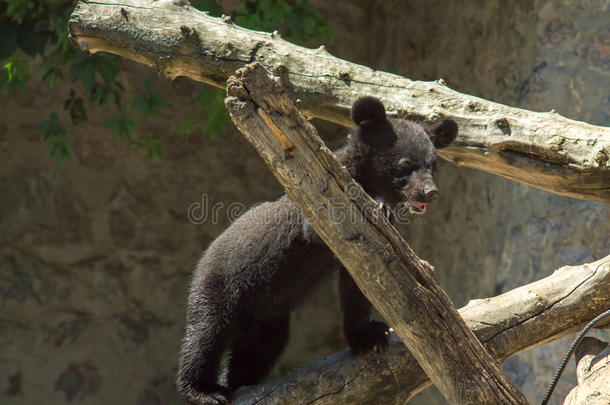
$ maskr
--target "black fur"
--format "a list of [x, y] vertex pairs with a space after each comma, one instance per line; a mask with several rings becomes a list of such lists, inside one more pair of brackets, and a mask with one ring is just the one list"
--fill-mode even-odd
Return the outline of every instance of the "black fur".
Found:
[[[209, 246], [195, 269], [187, 305], [186, 332], [182, 348], [177, 382], [178, 388], [188, 401], [197, 404], [224, 404], [231, 400], [233, 391], [240, 386], [258, 383], [265, 377], [285, 347], [288, 338], [290, 311], [331, 271], [340, 267], [340, 293], [345, 335], [353, 351], [361, 354], [376, 347], [383, 349], [387, 344], [387, 324], [370, 320], [371, 306], [347, 272], [306, 222], [297, 208], [285, 196], [275, 201], [264, 203], [250, 210], [237, 220]], [[405, 120], [387, 119], [382, 102], [372, 97], [364, 97], [353, 103], [352, 117], [358, 128], [353, 131], [346, 146], [336, 152], [338, 157], [367, 192], [385, 206], [393, 208], [400, 203], [407, 203], [414, 213], [424, 212], [426, 203], [436, 198], [438, 194], [432, 175], [436, 156], [434, 144], [442, 148], [454, 141], [458, 125], [448, 119], [426, 131], [421, 126]], [[229, 352], [227, 370], [221, 370], [221, 357]]]

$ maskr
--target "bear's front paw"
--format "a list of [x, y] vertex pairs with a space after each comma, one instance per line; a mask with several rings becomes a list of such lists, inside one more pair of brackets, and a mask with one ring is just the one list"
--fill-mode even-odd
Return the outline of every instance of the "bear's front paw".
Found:
[[391, 224], [394, 224], [396, 219], [393, 211], [390, 205], [380, 200], [377, 200], [377, 208], [381, 213], [382, 215], [386, 217]]
[[233, 402], [233, 391], [225, 387], [215, 384], [211, 387], [209, 387], [210, 391], [203, 393], [198, 393], [195, 395], [187, 395], [188, 403], [192, 405], [227, 405]]
[[390, 334], [388, 325], [382, 322], [375, 321], [371, 321], [363, 328], [353, 333], [350, 333], [347, 337], [352, 351], [358, 354], [362, 354], [374, 350], [380, 352], [384, 352], [388, 345], [388, 338]]

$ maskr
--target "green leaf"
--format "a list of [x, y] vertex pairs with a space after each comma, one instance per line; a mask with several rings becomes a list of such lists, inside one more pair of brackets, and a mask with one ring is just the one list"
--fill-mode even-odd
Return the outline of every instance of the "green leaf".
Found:
[[152, 135], [148, 133], [143, 133], [135, 142], [136, 147], [140, 149], [146, 149], [148, 158], [161, 158], [163, 154], [162, 151], [162, 147], [160, 141], [160, 137], [157, 135]]
[[56, 65], [50, 65], [43, 63], [40, 68], [41, 73], [40, 77], [44, 84], [49, 88], [54, 88], [60, 80], [62, 80], [64, 77], [63, 71]]
[[71, 120], [74, 125], [78, 125], [78, 124], [87, 120], [88, 119], [85, 108], [83, 103], [83, 99], [75, 96], [74, 91], [71, 91], [71, 96], [64, 104], [64, 110], [68, 110], [70, 114]]
[[141, 118], [145, 119], [150, 116], [154, 116], [159, 117], [163, 108], [167, 106], [164, 97], [160, 94], [153, 92], [150, 88], [150, 81], [145, 80], [143, 84], [143, 92], [135, 95], [133, 99], [132, 104], [139, 112]]
[[62, 65], [66, 64], [80, 56], [83, 54], [70, 42], [68, 30], [68, 21], [72, 7], [70, 7], [64, 11], [64, 16], [56, 16], [51, 19], [51, 29], [52, 36], [50, 40], [50, 45], [47, 51], [46, 58], [50, 60], [52, 64]]
[[79, 82], [82, 84], [86, 91], [92, 92], [95, 84], [95, 70], [94, 65], [91, 60], [93, 58], [88, 55], [82, 54], [75, 58], [72, 64], [70, 72], [70, 80], [72, 83]]
[[40, 124], [39, 128], [41, 136], [47, 143], [50, 149], [50, 156], [55, 157], [59, 164], [64, 160], [72, 156], [72, 140], [68, 133], [66, 128], [59, 121], [58, 114], [54, 112], [49, 114], [49, 119]]
[[6, 15], [15, 21], [20, 24], [24, 19], [27, 16], [33, 12], [36, 6], [36, 2], [33, 0], [4, 0], [7, 4], [6, 11]]
[[163, 154], [161, 145], [157, 143], [158, 144], [153, 144], [149, 146], [147, 152], [147, 156], [150, 158], [162, 158]]
[[287, 39], [299, 42], [305, 42], [313, 38], [320, 38], [331, 41], [333, 35], [331, 27], [315, 7], [311, 5], [305, 0], [290, 1], [282, 0], [242, 0], [243, 5], [235, 10], [233, 17], [237, 24], [251, 29], [268, 31], [275, 30], [282, 32]]
[[172, 130], [180, 135], [185, 136], [191, 134], [198, 125], [193, 117], [188, 117], [173, 126]]
[[105, 83], [110, 84], [114, 82], [120, 68], [120, 59], [114, 56], [110, 55], [95, 55], [96, 57], [92, 58], [92, 62], [96, 70], [100, 75]]
[[208, 11], [211, 16], [219, 17], [223, 12], [222, 8], [216, 1], [212, 0], [191, 0], [191, 5], [197, 9], [203, 11]]
[[[88, 92], [94, 94], [94, 99], [102, 103], [104, 99], [99, 94], [107, 91], [104, 89], [100, 90], [100, 87], [112, 86], [120, 68], [119, 58], [109, 55], [93, 55], [79, 54], [74, 60], [71, 67], [70, 79], [73, 83], [79, 81]], [[103, 80], [99, 83], [96, 79], [97, 74]], [[96, 84], [99, 87], [96, 89]]]
[[129, 117], [126, 113], [123, 113], [118, 116], [112, 117], [106, 121], [106, 128], [110, 130], [112, 135], [115, 140], [125, 137], [129, 139], [132, 139], [133, 134], [135, 126], [134, 120]]
[[3, 68], [0, 74], [0, 87], [3, 88], [6, 96], [10, 97], [14, 91], [18, 90], [22, 91], [25, 90], [27, 82], [29, 78], [29, 65], [27, 59], [24, 59], [16, 57], [12, 57], [5, 60], [3, 64]]
[[206, 113], [201, 124], [201, 131], [213, 139], [220, 133], [225, 130], [230, 121], [230, 117], [224, 105], [224, 91], [206, 87], [200, 93], [196, 98], [195, 102], [198, 108]]

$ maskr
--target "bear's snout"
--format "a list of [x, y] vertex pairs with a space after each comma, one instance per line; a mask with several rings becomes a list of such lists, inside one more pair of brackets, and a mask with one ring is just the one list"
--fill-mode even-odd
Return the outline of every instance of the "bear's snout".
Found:
[[435, 184], [428, 184], [424, 186], [424, 192], [425, 200], [426, 202], [430, 202], [438, 198], [438, 190]]

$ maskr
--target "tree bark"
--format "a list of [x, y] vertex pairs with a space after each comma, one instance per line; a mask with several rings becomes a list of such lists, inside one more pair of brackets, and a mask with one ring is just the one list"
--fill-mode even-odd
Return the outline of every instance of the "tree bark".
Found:
[[223, 88], [228, 77], [246, 64], [255, 61], [280, 75], [290, 98], [306, 116], [319, 118], [350, 126], [349, 109], [354, 100], [363, 95], [372, 95], [380, 98], [391, 114], [422, 121], [436, 121], [442, 117], [452, 118], [459, 124], [460, 135], [453, 145], [439, 152], [440, 156], [456, 165], [479, 169], [552, 192], [577, 198], [610, 202], [610, 129], [567, 119], [553, 112], [533, 112], [498, 104], [451, 90], [441, 80], [434, 82], [413, 81], [396, 75], [377, 71], [333, 57], [324, 48], [308, 49], [287, 42], [276, 33], [257, 32], [237, 27], [227, 18], [213, 18], [193, 8], [185, 0], [107, 0], [78, 3], [69, 23], [71, 37], [82, 49], [93, 53], [101, 51], [116, 54], [155, 67], [169, 77], [184, 76]]
[[610, 404], [610, 344], [592, 337], [585, 337], [576, 350], [575, 359], [577, 366], [577, 377], [578, 385], [570, 391], [564, 402], [564, 405], [606, 405]]
[[286, 191], [287, 195], [299, 208], [316, 232], [330, 248], [346, 268], [364, 294], [390, 324], [446, 399], [455, 404], [527, 404], [525, 397], [505, 376], [491, 356], [468, 328], [446, 294], [434, 279], [432, 267], [417, 256], [377, 208], [377, 204], [352, 178], [318, 136], [316, 130], [295, 107], [282, 88], [279, 78], [273, 76], [257, 62], [240, 69], [228, 80], [225, 104], [236, 126], [257, 150]]
[[[610, 307], [610, 255], [596, 262], [577, 266], [562, 267], [548, 277], [491, 298], [473, 300], [459, 310], [466, 323], [499, 363], [513, 355], [578, 331], [593, 318]], [[413, 356], [394, 333], [389, 347], [384, 356], [374, 354], [356, 356], [345, 350], [326, 359], [314, 362], [279, 378], [273, 379], [257, 386], [244, 388], [239, 391], [236, 404], [278, 405], [289, 403], [324, 405], [349, 405], [379, 403], [390, 405], [401, 405], [418, 393], [430, 387], [431, 383]], [[610, 320], [600, 322], [599, 327], [608, 327]]]

